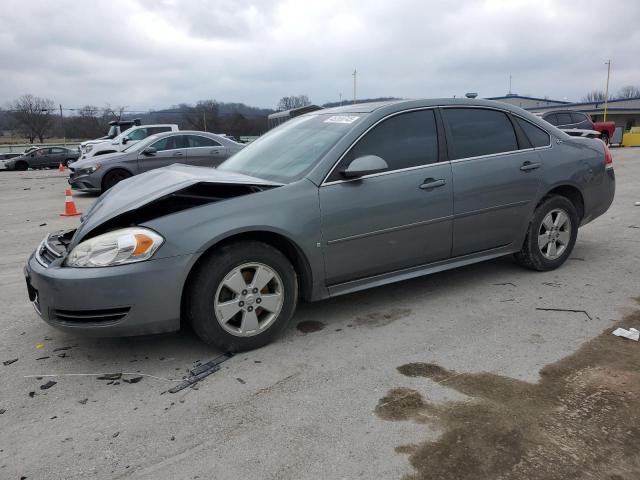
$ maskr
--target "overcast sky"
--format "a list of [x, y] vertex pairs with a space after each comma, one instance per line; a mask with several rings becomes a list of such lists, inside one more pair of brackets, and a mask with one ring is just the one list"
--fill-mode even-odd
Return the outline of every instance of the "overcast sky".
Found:
[[131, 109], [159, 108], [206, 99], [243, 102], [255, 106], [274, 107], [281, 96], [306, 93], [315, 104], [353, 97], [352, 71], [358, 69], [358, 97], [397, 96], [407, 98], [458, 96], [473, 90], [483, 97], [507, 94], [510, 73], [513, 77], [513, 92], [523, 95], [578, 100], [589, 90], [605, 88], [607, 58], [612, 58], [612, 91], [628, 84], [640, 85], [640, 1], [454, 1], [430, 2], [418, 0], [352, 1], [138, 0], [85, 1], [81, 0], [2, 0], [0, 19], [0, 106], [25, 93], [51, 98], [65, 108], [86, 105], [126, 105]]

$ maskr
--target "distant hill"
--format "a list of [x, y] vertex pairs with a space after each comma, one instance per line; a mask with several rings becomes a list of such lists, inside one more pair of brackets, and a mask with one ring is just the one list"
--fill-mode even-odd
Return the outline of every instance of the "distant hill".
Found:
[[[387, 101], [394, 100], [401, 100], [401, 98], [395, 97], [377, 97], [379, 98], [357, 99], [355, 103], [366, 103]], [[352, 104], [354, 100], [343, 100], [342, 102], [338, 101], [339, 102], [328, 102], [322, 105], [322, 107], [327, 108], [336, 107], [338, 106]]]

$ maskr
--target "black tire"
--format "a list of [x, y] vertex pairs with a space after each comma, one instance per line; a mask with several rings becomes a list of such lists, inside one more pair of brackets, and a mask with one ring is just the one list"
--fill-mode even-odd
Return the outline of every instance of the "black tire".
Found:
[[106, 173], [102, 180], [101, 188], [103, 192], [107, 191], [121, 181], [127, 178], [131, 177], [131, 173], [125, 170], [121, 169], [115, 169]]
[[610, 141], [610, 139], [608, 133], [604, 132], [602, 132], [600, 137], [603, 142], [608, 146]]
[[[287, 327], [295, 311], [298, 295], [298, 283], [295, 270], [286, 257], [278, 250], [264, 243], [256, 241], [241, 241], [221, 246], [213, 253], [202, 259], [191, 276], [185, 291], [185, 307], [184, 312], [195, 333], [206, 343], [214, 346], [226, 352], [238, 352], [259, 348], [275, 340]], [[214, 300], [226, 277], [238, 267], [252, 262], [265, 265], [277, 273], [282, 284], [283, 302], [278, 314], [263, 331], [249, 336], [239, 336], [226, 331], [218, 321], [214, 305]], [[259, 308], [256, 303], [256, 315]], [[244, 314], [239, 312], [241, 319]]]
[[[521, 250], [514, 255], [517, 262], [521, 265], [532, 270], [543, 271], [547, 271], [555, 269], [559, 267], [564, 263], [571, 253], [575, 244], [579, 223], [579, 219], [576, 208], [572, 202], [565, 197], [557, 195], [549, 195], [543, 199], [541, 203], [537, 206], [529, 225], [526, 237]], [[562, 253], [558, 258], [550, 259], [545, 256], [538, 245], [538, 235], [542, 227], [542, 223], [546, 216], [551, 212], [558, 209], [564, 211], [569, 218], [570, 226], [570, 235], [569, 240]]]
[[17, 161], [14, 167], [15, 170], [24, 171], [28, 170], [28, 166], [27, 162], [23, 161]]

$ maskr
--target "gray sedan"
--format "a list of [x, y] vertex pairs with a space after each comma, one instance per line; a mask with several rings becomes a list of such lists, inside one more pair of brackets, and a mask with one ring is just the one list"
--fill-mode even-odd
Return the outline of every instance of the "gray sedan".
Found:
[[512, 254], [520, 265], [540, 272], [559, 268], [571, 254], [580, 228], [608, 210], [616, 188], [611, 154], [601, 140], [572, 137], [518, 107], [483, 100], [449, 99], [363, 104], [318, 111], [292, 119], [256, 140], [214, 170], [176, 164], [127, 179], [96, 200], [77, 229], [51, 234], [36, 248], [25, 269], [29, 297], [37, 311], [48, 324], [74, 334], [120, 336], [178, 330], [182, 316], [202, 339], [226, 351], [252, 349], [270, 342], [287, 327], [299, 299], [314, 301]]
[[120, 152], [93, 157], [76, 162], [71, 165], [69, 183], [73, 189], [89, 192], [104, 192], [126, 178], [151, 170], [177, 163], [199, 166], [216, 167], [227, 158], [241, 150], [245, 146], [224, 136], [198, 131], [180, 131], [152, 135]]
[[11, 170], [26, 170], [29, 168], [35, 169], [50, 168], [57, 168], [60, 164], [67, 165], [75, 160], [79, 157], [79, 152], [65, 147], [40, 147], [29, 151], [17, 157], [7, 160], [4, 164], [5, 168]]

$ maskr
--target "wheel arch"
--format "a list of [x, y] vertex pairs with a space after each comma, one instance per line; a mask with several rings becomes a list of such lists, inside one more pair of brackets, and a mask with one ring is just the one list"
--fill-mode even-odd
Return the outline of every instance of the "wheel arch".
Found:
[[203, 260], [215, 250], [223, 245], [240, 241], [258, 241], [269, 245], [283, 253], [291, 263], [297, 275], [299, 283], [299, 294], [302, 299], [306, 300], [310, 300], [312, 296], [312, 292], [313, 280], [311, 267], [307, 257], [301, 247], [295, 242], [281, 233], [268, 230], [248, 230], [250, 231], [232, 232], [227, 236], [217, 240], [202, 251], [198, 257], [191, 266], [182, 287], [181, 302], [181, 311], [184, 311], [185, 301], [185, 296], [194, 273]]
[[581, 190], [575, 185], [567, 183], [555, 185], [546, 192], [539, 200], [536, 205], [536, 208], [543, 202], [546, 197], [553, 195], [558, 195], [567, 198], [575, 207], [581, 222], [584, 217], [585, 211], [584, 195]]
[[100, 179], [100, 185], [103, 190], [104, 188], [104, 181], [107, 176], [111, 173], [115, 171], [121, 170], [132, 176], [136, 174], [128, 168], [119, 164], [113, 166], [109, 168], [105, 171]]

